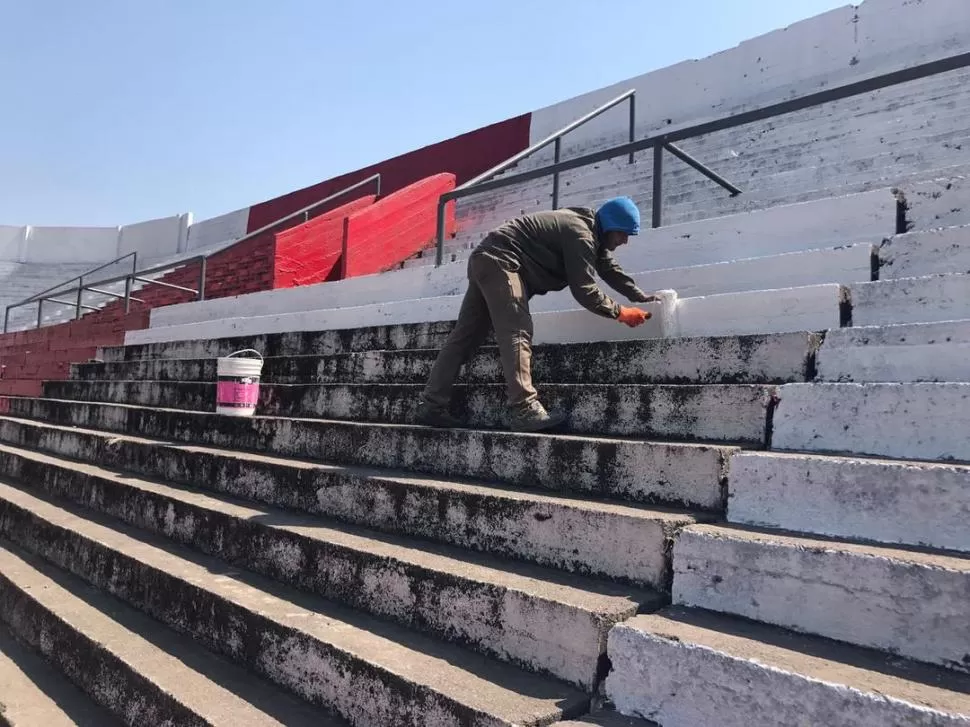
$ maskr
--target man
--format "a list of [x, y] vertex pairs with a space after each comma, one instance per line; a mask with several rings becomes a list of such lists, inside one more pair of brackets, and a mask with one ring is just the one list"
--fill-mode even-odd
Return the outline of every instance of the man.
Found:
[[452, 390], [461, 367], [486, 339], [490, 325], [494, 328], [506, 384], [511, 427], [514, 431], [533, 432], [557, 427], [565, 418], [562, 413], [550, 414], [539, 401], [531, 376], [533, 324], [528, 301], [532, 296], [569, 288], [576, 301], [592, 312], [635, 328], [651, 317], [645, 310], [620, 306], [601, 291], [594, 277], [597, 273], [607, 284], [633, 302], [653, 302], [659, 298], [642, 292], [616, 261], [611, 253], [640, 231], [640, 212], [632, 200], [623, 196], [608, 201], [598, 209], [572, 208], [538, 213], [513, 219], [491, 232], [473, 252], [468, 263], [469, 288], [462, 303], [458, 320], [433, 366], [417, 415], [418, 424], [440, 427], [459, 427], [462, 423], [449, 413]]

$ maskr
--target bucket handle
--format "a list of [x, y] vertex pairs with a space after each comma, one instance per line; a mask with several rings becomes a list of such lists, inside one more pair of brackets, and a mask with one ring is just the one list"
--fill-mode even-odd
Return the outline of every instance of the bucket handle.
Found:
[[254, 353], [262, 362], [263, 358], [261, 353], [254, 349], [243, 349], [230, 354], [224, 358], [232, 358], [244, 353]]

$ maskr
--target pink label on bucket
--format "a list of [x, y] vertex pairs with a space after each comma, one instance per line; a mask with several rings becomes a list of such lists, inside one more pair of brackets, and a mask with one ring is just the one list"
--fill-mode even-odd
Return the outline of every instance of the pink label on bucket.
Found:
[[259, 383], [240, 383], [228, 381], [220, 381], [217, 385], [217, 405], [222, 406], [245, 408], [255, 407], [258, 401], [259, 391]]

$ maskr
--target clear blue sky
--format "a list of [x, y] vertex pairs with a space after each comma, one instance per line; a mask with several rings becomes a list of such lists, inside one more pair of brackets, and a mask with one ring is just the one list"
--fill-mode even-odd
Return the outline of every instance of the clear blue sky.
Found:
[[749, 38], [847, 3], [830, 0], [513, 0], [373, 0], [366, 2], [319, 0], [0, 0], [3, 35], [0, 51], [0, 224], [116, 225], [192, 210], [198, 220], [267, 199], [427, 144], [689, 58], [703, 57]]

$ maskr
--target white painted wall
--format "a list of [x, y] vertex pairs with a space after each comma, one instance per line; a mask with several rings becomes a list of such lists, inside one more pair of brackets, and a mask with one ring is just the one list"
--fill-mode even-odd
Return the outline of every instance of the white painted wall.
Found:
[[0, 261], [19, 262], [21, 254], [21, 249], [26, 237], [27, 228], [22, 226], [6, 226], [4, 225], [0, 227]]
[[179, 243], [183, 225], [183, 215], [168, 217], [121, 227], [116, 257], [137, 251], [139, 258], [150, 259], [176, 254], [179, 250]]
[[246, 234], [250, 209], [246, 207], [223, 215], [194, 223], [188, 229], [188, 236], [185, 250], [195, 250], [207, 248], [231, 240], [237, 240]]
[[119, 227], [30, 227], [24, 263], [96, 263], [109, 261], [117, 256], [119, 233]]

